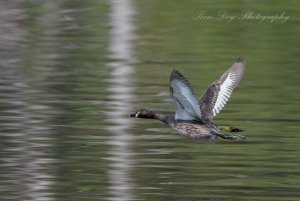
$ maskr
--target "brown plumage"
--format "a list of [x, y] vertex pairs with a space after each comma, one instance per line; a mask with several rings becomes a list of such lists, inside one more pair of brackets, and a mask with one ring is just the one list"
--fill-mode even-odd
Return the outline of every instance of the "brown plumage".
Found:
[[224, 104], [221, 103], [219, 107], [222, 108], [225, 104], [229, 98], [234, 88], [237, 86], [243, 75], [245, 67], [245, 65], [242, 58], [240, 56], [233, 65], [218, 79], [213, 82], [204, 93], [200, 99], [198, 103], [202, 112], [202, 115], [203, 119], [211, 121], [214, 116], [219, 112], [218, 107], [216, 105], [218, 97], [220, 94], [221, 87], [224, 82], [229, 79], [229, 75], [233, 76], [232, 83], [228, 86], [226, 91], [228, 91], [228, 97], [224, 96]]

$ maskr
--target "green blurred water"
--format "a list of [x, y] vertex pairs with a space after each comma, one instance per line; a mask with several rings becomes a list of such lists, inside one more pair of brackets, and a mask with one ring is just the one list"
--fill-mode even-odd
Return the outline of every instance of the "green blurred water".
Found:
[[[132, 1], [128, 0], [94, 1], [4, 1], [0, 3], [0, 130], [0, 200], [194, 200], [299, 200], [300, 173], [299, 146], [299, 50], [299, 1], [292, 1], [192, 1]], [[245, 75], [226, 106], [213, 122], [243, 128], [247, 141], [243, 143], [221, 140], [216, 144], [200, 143], [183, 138], [160, 122], [127, 118], [129, 114], [141, 108], [148, 108], [164, 113], [173, 113], [174, 107], [169, 95], [169, 77], [172, 69], [177, 69], [188, 78], [198, 98], [203, 93], [207, 86], [224, 72], [239, 55], [248, 60]], [[253, 19], [242, 19], [247, 14], [252, 13]], [[286, 20], [269, 18], [282, 15]]]

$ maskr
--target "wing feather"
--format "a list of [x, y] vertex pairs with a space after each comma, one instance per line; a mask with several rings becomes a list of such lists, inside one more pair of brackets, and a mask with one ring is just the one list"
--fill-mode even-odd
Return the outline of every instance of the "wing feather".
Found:
[[221, 110], [225, 105], [229, 99], [235, 87], [237, 86], [243, 75], [245, 67], [245, 62], [240, 56], [233, 65], [218, 79], [211, 84], [205, 92], [200, 99], [198, 103], [202, 113], [202, 118], [207, 120], [211, 120], [214, 116], [221, 111]]
[[185, 77], [180, 73], [176, 70], [173, 70], [173, 71], [170, 78], [170, 92], [176, 107], [176, 111], [175, 118], [176, 120], [180, 119], [181, 120], [196, 120], [201, 121], [201, 112], [196, 99], [194, 95], [193, 91], [189, 83]]

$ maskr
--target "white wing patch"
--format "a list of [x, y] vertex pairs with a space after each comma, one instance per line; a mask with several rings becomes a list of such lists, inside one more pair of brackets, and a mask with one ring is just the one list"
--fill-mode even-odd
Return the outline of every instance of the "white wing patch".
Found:
[[232, 92], [234, 88], [234, 84], [236, 75], [232, 72], [230, 72], [227, 77], [224, 81], [220, 86], [220, 91], [219, 91], [217, 99], [215, 104], [213, 108], [213, 116], [220, 112], [220, 111], [224, 106], [230, 97]]
[[234, 89], [238, 84], [242, 77], [245, 69], [245, 63], [241, 57], [239, 57], [233, 65], [224, 73], [223, 73], [221, 77], [213, 82], [208, 88], [204, 94], [203, 94], [198, 103], [200, 107], [201, 113], [204, 119], [209, 120], [210, 120], [218, 113], [219, 113], [226, 103], [230, 97]]

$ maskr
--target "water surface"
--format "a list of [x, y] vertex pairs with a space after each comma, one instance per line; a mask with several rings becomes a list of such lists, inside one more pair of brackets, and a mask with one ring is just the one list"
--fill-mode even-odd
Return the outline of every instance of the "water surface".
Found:
[[[0, 123], [1, 127], [0, 142], [0, 200], [188, 200], [299, 200], [300, 173], [299, 106], [299, 26], [299, 3], [291, 0], [287, 2], [275, 1], [272, 5], [263, 2], [193, 1], [137, 1], [130, 0], [92, 1], [9, 1], [0, 3], [0, 50]], [[216, 144], [202, 143], [184, 138], [161, 123], [154, 121], [128, 118], [129, 114], [141, 108], [148, 108], [164, 113], [173, 113], [174, 107], [169, 95], [169, 76], [172, 69], [177, 69], [189, 79], [197, 97], [201, 96], [207, 86], [226, 70], [239, 55], [247, 59], [247, 68], [243, 79], [226, 106], [213, 121], [221, 125], [237, 126], [245, 130], [246, 142], [236, 142], [221, 140]], [[264, 15], [283, 14], [290, 17], [285, 21], [233, 20], [216, 19], [220, 11], [229, 15], [239, 17], [250, 11]], [[215, 19], [199, 19], [199, 12], [203, 12]]]

